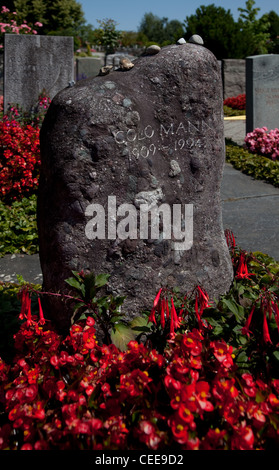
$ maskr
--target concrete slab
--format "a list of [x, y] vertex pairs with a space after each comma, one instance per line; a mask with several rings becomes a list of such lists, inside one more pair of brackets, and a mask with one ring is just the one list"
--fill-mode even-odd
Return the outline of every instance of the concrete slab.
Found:
[[226, 164], [222, 184], [222, 203], [223, 225], [225, 230], [227, 228], [232, 230], [236, 239], [237, 244], [242, 248], [248, 251], [260, 251], [269, 255], [279, 261], [279, 188], [276, 188], [271, 185], [264, 182], [255, 180], [249, 176], [243, 174], [235, 169], [230, 165]]
[[33, 255], [15, 254], [12, 255], [7, 255], [1, 258], [0, 259], [0, 281], [5, 282], [12, 282], [17, 283], [17, 275], [21, 275], [25, 281], [37, 284], [42, 284], [42, 276], [39, 258], [38, 254]]
[[231, 139], [237, 144], [242, 146], [244, 143], [244, 139], [246, 135], [246, 123], [245, 116], [241, 116], [243, 117], [231, 118], [225, 118], [224, 121], [224, 133], [226, 138]]

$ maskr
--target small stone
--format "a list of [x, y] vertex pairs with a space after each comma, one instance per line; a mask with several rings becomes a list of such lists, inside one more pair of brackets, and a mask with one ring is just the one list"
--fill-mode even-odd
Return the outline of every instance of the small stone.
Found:
[[176, 176], [181, 173], [181, 170], [179, 165], [177, 161], [175, 160], [171, 160], [170, 165], [171, 169], [169, 173], [169, 176], [173, 177]]
[[101, 68], [99, 72], [99, 76], [103, 76], [109, 74], [110, 72], [113, 68], [113, 66], [105, 66]]
[[180, 38], [177, 42], [178, 45], [186, 44], [186, 40], [184, 38]]
[[201, 37], [201, 36], [195, 34], [191, 36], [188, 42], [191, 43], [202, 45], [204, 44], [204, 42], [202, 38]]
[[124, 71], [129, 70], [134, 67], [134, 63], [129, 60], [131, 59], [126, 58], [122, 58], [120, 61], [120, 65], [119, 69]]
[[147, 48], [145, 52], [145, 55], [155, 55], [160, 52], [161, 48], [157, 45], [152, 45], [148, 47]]

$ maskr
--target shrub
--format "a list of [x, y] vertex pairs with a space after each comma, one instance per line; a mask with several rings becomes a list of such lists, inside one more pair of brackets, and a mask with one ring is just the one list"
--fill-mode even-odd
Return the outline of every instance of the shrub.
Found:
[[5, 119], [0, 124], [0, 138], [1, 142], [0, 155], [0, 174], [1, 194], [3, 198], [8, 197], [14, 200], [28, 194], [38, 187], [38, 183], [40, 160], [39, 137], [39, 128], [35, 128], [30, 125], [21, 126], [18, 121]]
[[273, 160], [279, 159], [279, 129], [269, 130], [265, 127], [260, 128], [256, 128], [251, 132], [247, 134], [245, 138], [245, 142], [246, 146], [250, 152], [259, 154], [270, 158]]
[[0, 48], [3, 48], [4, 36], [5, 33], [20, 34], [34, 34], [34, 35], [38, 34], [34, 27], [39, 27], [44, 26], [40, 22], [36, 22], [35, 25], [31, 24], [27, 24], [25, 20], [21, 24], [17, 24], [16, 18], [17, 14], [16, 12], [11, 12], [6, 6], [2, 6], [0, 14]]
[[224, 106], [226, 106], [233, 109], [241, 110], [245, 110], [246, 106], [246, 94], [241, 94], [235, 97], [230, 97], [226, 98], [223, 102]]
[[24, 253], [30, 255], [38, 252], [38, 242], [37, 219], [36, 213], [37, 203], [36, 195], [33, 195], [28, 198], [23, 198], [19, 201], [15, 201], [7, 205], [0, 201], [0, 256], [16, 253]]
[[40, 128], [46, 112], [50, 103], [50, 99], [43, 94], [39, 97], [37, 105], [32, 110], [24, 111], [18, 107], [10, 105], [6, 114], [0, 124], [0, 171], [1, 199], [7, 201], [20, 199], [36, 192], [38, 186], [40, 165], [40, 144], [39, 140]]
[[263, 180], [275, 186], [275, 187], [279, 187], [279, 160], [274, 161], [264, 156], [253, 154], [246, 149], [238, 146], [228, 141], [226, 143], [226, 161], [234, 166], [238, 170], [242, 171], [242, 172], [255, 178], [256, 179]]

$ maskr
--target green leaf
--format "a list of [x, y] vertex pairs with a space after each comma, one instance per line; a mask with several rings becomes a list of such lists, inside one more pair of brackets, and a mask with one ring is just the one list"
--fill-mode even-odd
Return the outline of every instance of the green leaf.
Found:
[[102, 287], [107, 284], [108, 280], [110, 276], [109, 274], [100, 274], [96, 276], [95, 281], [95, 286], [99, 288]]
[[114, 324], [113, 328], [111, 332], [111, 339], [113, 344], [121, 351], [125, 351], [129, 342], [135, 339], [135, 334], [133, 330], [129, 327], [121, 323], [117, 324]]
[[140, 332], [150, 332], [150, 328], [148, 326], [148, 317], [146, 316], [142, 316], [140, 317], [134, 317], [132, 321], [129, 324], [129, 325], [132, 329], [132, 330]]
[[81, 285], [79, 281], [75, 278], [72, 277], [67, 279], [66, 278], [65, 282], [72, 287], [73, 287], [79, 290], [80, 292], [81, 290]]
[[244, 310], [242, 306], [238, 305], [235, 301], [227, 299], [222, 299], [222, 301], [227, 307], [234, 315], [237, 321], [237, 322], [241, 322], [243, 319], [244, 314]]

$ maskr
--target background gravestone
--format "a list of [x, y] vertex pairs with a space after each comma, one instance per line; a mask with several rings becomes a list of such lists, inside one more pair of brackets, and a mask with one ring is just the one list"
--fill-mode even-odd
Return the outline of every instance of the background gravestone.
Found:
[[4, 41], [4, 108], [6, 111], [9, 103], [17, 104], [27, 110], [37, 103], [38, 97], [44, 90], [51, 99], [74, 79], [73, 54], [73, 37], [29, 35], [5, 34]]
[[100, 58], [90, 57], [78, 57], [76, 60], [76, 79], [79, 80], [85, 78], [92, 78], [98, 75], [102, 66], [104, 61]]
[[266, 127], [271, 130], [279, 127], [279, 54], [264, 55], [252, 56], [246, 58], [246, 133], [251, 132], [256, 128]]
[[223, 95], [224, 99], [231, 97], [235, 97], [246, 92], [245, 88], [246, 84], [246, 77], [245, 60], [239, 59], [223, 59], [222, 62], [223, 87]]
[[[38, 202], [38, 221], [41, 264], [45, 291], [66, 291], [65, 279], [71, 275], [71, 271], [89, 270], [97, 273], [110, 273], [109, 290], [114, 294], [127, 296], [122, 311], [131, 317], [146, 309], [150, 310], [154, 297], [161, 286], [179, 287], [182, 293], [190, 292], [198, 284], [207, 290], [212, 299], [227, 291], [231, 284], [233, 276], [231, 261], [223, 232], [220, 191], [225, 155], [222, 85], [219, 64], [211, 52], [196, 44], [166, 46], [156, 55], [139, 57], [134, 63], [134, 67], [127, 71], [116, 70], [107, 75], [79, 82], [59, 93], [51, 103], [41, 131], [41, 154], [42, 162]], [[138, 209], [141, 202], [176, 204], [193, 204], [193, 247], [184, 251], [174, 250], [173, 240], [160, 237], [156, 239], [88, 239], [84, 231], [91, 218], [87, 211], [90, 204], [95, 203], [108, 210], [108, 196], [115, 196], [118, 204], [129, 203]], [[70, 314], [55, 296], [48, 298], [49, 311], [59, 327], [66, 324]]]

